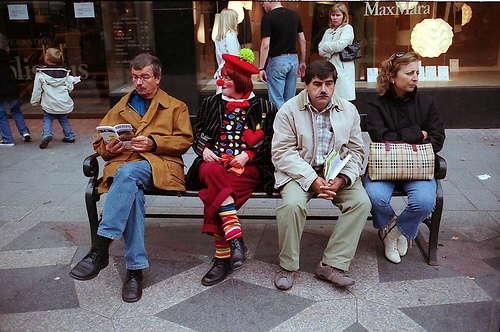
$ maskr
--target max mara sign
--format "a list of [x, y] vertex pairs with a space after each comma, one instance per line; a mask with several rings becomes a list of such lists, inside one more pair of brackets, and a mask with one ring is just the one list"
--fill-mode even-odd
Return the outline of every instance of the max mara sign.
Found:
[[405, 7], [406, 1], [402, 1], [401, 7], [397, 6], [395, 2], [393, 5], [384, 5], [377, 2], [370, 4], [370, 2], [365, 2], [365, 11], [364, 16], [378, 16], [401, 15], [411, 15], [430, 14], [431, 10], [431, 5], [422, 5], [418, 4], [412, 8]]

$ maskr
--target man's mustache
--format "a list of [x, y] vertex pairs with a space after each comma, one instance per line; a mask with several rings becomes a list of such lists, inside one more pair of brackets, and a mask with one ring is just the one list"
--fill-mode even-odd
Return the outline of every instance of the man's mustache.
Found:
[[321, 93], [317, 95], [316, 94], [316, 98], [324, 97], [328, 97], [330, 96], [326, 93]]

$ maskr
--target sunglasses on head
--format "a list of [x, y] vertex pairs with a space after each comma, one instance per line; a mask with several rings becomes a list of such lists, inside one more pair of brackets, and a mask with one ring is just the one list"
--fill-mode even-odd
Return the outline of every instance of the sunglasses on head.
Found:
[[391, 61], [398, 58], [402, 57], [407, 53], [403, 51], [400, 52], [397, 52], [392, 55], [391, 55], [390, 59]]

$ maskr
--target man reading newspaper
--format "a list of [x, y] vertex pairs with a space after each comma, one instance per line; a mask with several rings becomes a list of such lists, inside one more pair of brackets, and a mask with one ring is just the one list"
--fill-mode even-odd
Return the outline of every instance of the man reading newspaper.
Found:
[[161, 64], [158, 58], [149, 54], [140, 54], [133, 59], [130, 64], [132, 79], [135, 89], [123, 97], [107, 114], [101, 122], [99, 126], [113, 126], [128, 123], [133, 127], [134, 135], [130, 141], [130, 147], [121, 139], [113, 139], [107, 142], [100, 134], [93, 144], [94, 150], [98, 152], [107, 163], [103, 171], [103, 180], [98, 189], [100, 193], [107, 192], [102, 218], [97, 231], [97, 239], [86, 256], [70, 271], [70, 276], [78, 280], [89, 280], [97, 276], [109, 263], [109, 247], [113, 240], [117, 240], [123, 236], [125, 245], [124, 257], [127, 270], [127, 276], [122, 288], [122, 299], [127, 302], [134, 302], [140, 300], [142, 293], [143, 270], [149, 266], [144, 242], [145, 220], [145, 200], [144, 191], [156, 188], [167, 190], [185, 190], [182, 155], [191, 147], [193, 137], [188, 109], [184, 103], [170, 96], [158, 87], [161, 77]]

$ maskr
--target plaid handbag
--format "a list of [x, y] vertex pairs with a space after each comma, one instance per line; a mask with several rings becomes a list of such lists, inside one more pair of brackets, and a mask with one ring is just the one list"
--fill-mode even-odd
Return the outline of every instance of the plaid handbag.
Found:
[[383, 180], [387, 181], [402, 180], [428, 180], [434, 178], [435, 156], [431, 143], [421, 144], [410, 144], [402, 142], [371, 142], [370, 146], [368, 166], [368, 174], [371, 180]]

